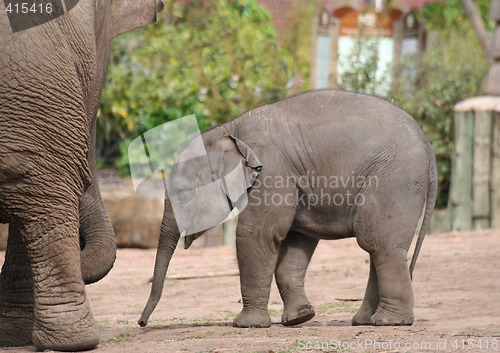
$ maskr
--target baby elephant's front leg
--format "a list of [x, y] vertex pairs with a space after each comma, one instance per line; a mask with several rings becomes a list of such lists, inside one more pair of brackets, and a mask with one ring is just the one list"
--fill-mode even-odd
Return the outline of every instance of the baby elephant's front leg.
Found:
[[235, 327], [267, 327], [271, 326], [271, 320], [267, 311], [273, 274], [275, 269], [282, 240], [286, 237], [292, 223], [294, 215], [294, 206], [284, 206], [264, 207], [248, 207], [240, 216], [237, 231], [236, 243], [238, 264], [240, 272], [240, 279], [243, 307], [242, 311], [235, 319], [233, 323]]
[[276, 279], [280, 294], [284, 303], [284, 311], [282, 317], [282, 324], [287, 326], [300, 324], [314, 318], [315, 312], [307, 298], [304, 287], [305, 277], [307, 268], [318, 243], [318, 240], [291, 232], [283, 242], [281, 248], [275, 273]]
[[267, 310], [273, 273], [277, 259], [277, 251], [268, 247], [260, 248], [256, 248], [256, 239], [253, 237], [238, 235], [236, 240], [237, 256], [240, 273], [240, 281], [243, 305], [242, 311], [234, 320], [233, 325], [237, 327], [269, 327], [271, 324], [271, 320]]

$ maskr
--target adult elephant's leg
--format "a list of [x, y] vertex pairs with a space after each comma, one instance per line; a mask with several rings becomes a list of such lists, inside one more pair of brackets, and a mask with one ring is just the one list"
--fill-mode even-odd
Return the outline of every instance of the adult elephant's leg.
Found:
[[371, 325], [371, 318], [376, 311], [378, 307], [380, 299], [379, 294], [378, 279], [376, 270], [372, 256], [370, 256], [370, 269], [368, 282], [364, 298], [362, 304], [360, 308], [355, 315], [352, 320], [352, 325]]
[[26, 251], [26, 247], [22, 240], [18, 227], [12, 223], [9, 226], [9, 234], [5, 259], [0, 276], [0, 346], [22, 346], [31, 344], [32, 340], [32, 335], [34, 315], [33, 294], [33, 280], [30, 262]]
[[58, 185], [50, 184], [55, 196], [46, 198], [45, 209], [51, 211], [46, 211], [34, 220], [25, 224], [22, 230], [22, 234], [32, 266], [34, 285], [34, 296], [35, 308], [34, 313], [33, 342], [36, 348], [40, 350], [48, 349], [59, 350], [82, 350], [94, 348], [99, 343], [99, 335], [85, 293], [85, 289], [80, 270], [80, 252], [78, 230], [79, 215], [78, 211], [79, 197], [75, 194], [65, 185]]
[[284, 311], [282, 317], [282, 325], [296, 325], [307, 321], [313, 318], [315, 314], [314, 310], [307, 298], [304, 288], [305, 277], [307, 268], [318, 243], [317, 239], [306, 237], [296, 233], [290, 232], [282, 244], [275, 273], [276, 280], [279, 291], [284, 303]]
[[235, 319], [233, 323], [235, 327], [269, 327], [272, 323], [267, 310], [273, 273], [276, 267], [280, 245], [291, 227], [294, 215], [294, 207], [275, 205], [267, 207], [262, 206], [248, 207], [240, 214], [236, 239], [237, 257], [240, 273], [240, 281], [243, 305], [242, 311]]

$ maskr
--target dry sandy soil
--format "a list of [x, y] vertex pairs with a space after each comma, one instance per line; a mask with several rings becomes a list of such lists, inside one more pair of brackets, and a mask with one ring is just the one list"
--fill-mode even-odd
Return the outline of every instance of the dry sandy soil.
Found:
[[[232, 320], [241, 308], [234, 247], [178, 250], [172, 261], [162, 300], [153, 314], [147, 327], [142, 329], [136, 323], [148, 298], [155, 254], [155, 250], [120, 249], [114, 269], [103, 281], [86, 287], [103, 340], [96, 352], [137, 353], [162, 352], [260, 352], [264, 353], [311, 352], [500, 352], [500, 231], [480, 232], [427, 236], [414, 276], [415, 306], [416, 323], [410, 327], [351, 327], [350, 321], [362, 298], [368, 276], [368, 258], [353, 239], [320, 243], [310, 266], [306, 282], [306, 290], [318, 314], [310, 322], [292, 328], [279, 325], [282, 303], [274, 282], [269, 307], [274, 324], [268, 329], [238, 329], [231, 326]], [[13, 353], [30, 351], [34, 348], [6, 350]]]

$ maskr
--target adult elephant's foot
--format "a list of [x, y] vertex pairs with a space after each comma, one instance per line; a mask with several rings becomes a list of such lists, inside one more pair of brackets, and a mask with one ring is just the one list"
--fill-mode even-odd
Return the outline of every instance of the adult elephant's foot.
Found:
[[381, 303], [378, 308], [375, 314], [371, 318], [371, 325], [378, 326], [411, 326], [414, 321], [413, 309], [405, 310], [400, 309], [402, 308], [393, 308], [387, 305]]
[[83, 295], [83, 302], [76, 307], [73, 305], [58, 305], [55, 307], [48, 307], [37, 311], [36, 319], [33, 330], [33, 343], [37, 350], [76, 351], [88, 350], [96, 347], [99, 342], [99, 333], [87, 301]]
[[315, 316], [315, 312], [311, 304], [307, 303], [306, 304], [292, 305], [286, 305], [283, 313], [281, 321], [282, 325], [287, 326], [297, 325], [305, 322], [310, 320]]
[[266, 328], [271, 326], [271, 319], [267, 311], [268, 310], [253, 310], [243, 309], [241, 313], [235, 318], [233, 322], [233, 326], [243, 328], [251, 327], [260, 328]]
[[7, 312], [0, 308], [0, 347], [15, 347], [31, 345], [32, 343], [33, 313]]

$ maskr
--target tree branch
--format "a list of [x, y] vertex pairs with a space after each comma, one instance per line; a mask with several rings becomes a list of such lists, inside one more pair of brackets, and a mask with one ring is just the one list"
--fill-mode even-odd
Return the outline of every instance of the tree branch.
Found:
[[491, 42], [489, 38], [488, 34], [475, 6], [472, 0], [461, 0], [461, 2], [471, 23], [481, 45], [484, 51], [486, 56], [491, 59], [492, 58], [491, 49]]

